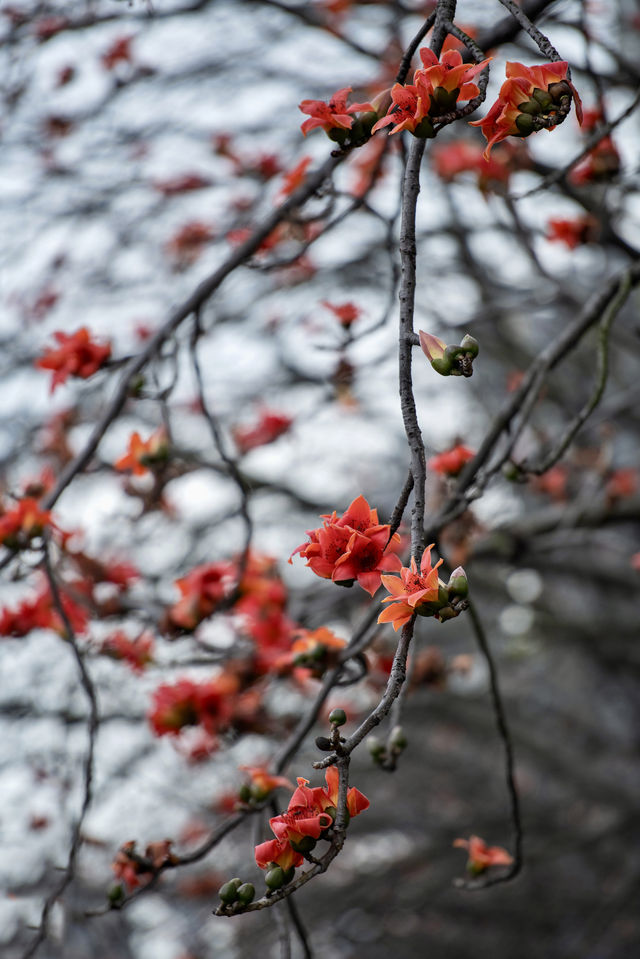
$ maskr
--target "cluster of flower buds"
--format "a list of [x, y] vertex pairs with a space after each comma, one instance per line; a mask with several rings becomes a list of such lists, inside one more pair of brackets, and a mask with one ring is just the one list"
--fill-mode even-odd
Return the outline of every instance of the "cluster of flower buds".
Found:
[[529, 99], [518, 105], [519, 115], [514, 119], [521, 137], [525, 137], [542, 129], [548, 129], [562, 122], [570, 111], [572, 100], [572, 92], [568, 83], [564, 80], [549, 85], [547, 89], [534, 88]]
[[479, 344], [473, 336], [466, 333], [458, 346], [452, 345], [448, 346], [439, 338], [420, 330], [419, 334], [420, 344], [422, 349], [434, 370], [441, 375], [446, 376], [451, 375], [469, 377], [473, 375], [473, 361], [479, 353]]
[[430, 557], [431, 544], [423, 553], [419, 573], [414, 557], [411, 558], [410, 567], [401, 569], [400, 576], [385, 575], [381, 578], [390, 595], [381, 601], [392, 604], [379, 615], [378, 623], [391, 622], [396, 631], [406, 624], [415, 613], [422, 616], [435, 618], [442, 622], [456, 617], [467, 607], [468, 583], [464, 568], [458, 567], [454, 570], [446, 584], [438, 577], [438, 569], [443, 561], [439, 560], [432, 568]]
[[255, 896], [255, 889], [252, 883], [243, 883], [241, 879], [236, 877], [224, 883], [219, 890], [219, 896], [223, 907], [227, 907], [225, 913], [229, 907], [238, 906], [243, 907], [251, 903]]
[[376, 736], [369, 736], [367, 740], [367, 746], [370, 754], [374, 762], [384, 769], [391, 770], [395, 769], [398, 757], [406, 748], [408, 744], [408, 740], [402, 727], [398, 725], [393, 727], [386, 743]]

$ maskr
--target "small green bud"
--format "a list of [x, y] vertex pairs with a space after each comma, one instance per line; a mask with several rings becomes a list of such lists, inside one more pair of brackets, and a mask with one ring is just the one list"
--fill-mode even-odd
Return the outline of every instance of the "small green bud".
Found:
[[448, 376], [452, 374], [452, 363], [444, 356], [442, 357], [433, 359], [431, 362], [432, 368], [441, 375]]
[[521, 478], [521, 471], [517, 465], [511, 460], [507, 460], [503, 465], [501, 470], [504, 477], [511, 482], [518, 482]]
[[367, 747], [373, 759], [379, 761], [383, 756], [385, 752], [385, 747], [383, 742], [376, 736], [369, 736], [367, 740]]
[[538, 115], [541, 111], [541, 105], [536, 99], [532, 98], [519, 104], [517, 108], [521, 113], [532, 115]]
[[316, 846], [316, 840], [309, 836], [304, 836], [299, 841], [289, 840], [291, 846], [295, 851], [304, 855], [311, 852]]
[[344, 709], [338, 708], [334, 708], [329, 715], [329, 721], [332, 725], [336, 726], [340, 726], [344, 725], [347, 721], [347, 717]]
[[395, 726], [392, 730], [389, 739], [390, 744], [395, 752], [401, 752], [408, 746], [408, 741], [403, 729], [401, 726]]
[[465, 573], [463, 567], [457, 567], [452, 573], [448, 583], [448, 588], [450, 596], [462, 597], [463, 598], [468, 595], [468, 581]]
[[339, 127], [335, 127], [326, 132], [330, 139], [340, 145], [344, 145], [349, 135], [350, 131]]
[[527, 137], [534, 132], [535, 126], [533, 118], [529, 115], [521, 112], [516, 119], [515, 123], [520, 135], [523, 137]]
[[548, 91], [537, 88], [532, 92], [532, 97], [537, 101], [546, 113], [552, 104], [552, 98]]
[[479, 352], [479, 343], [474, 337], [469, 334], [465, 334], [460, 343], [460, 348], [466, 353], [471, 354], [475, 359]]
[[249, 803], [252, 798], [252, 794], [251, 787], [247, 784], [243, 784], [240, 788], [238, 792], [238, 797], [241, 802], [245, 803]]
[[412, 131], [414, 136], [418, 138], [433, 138], [435, 134], [432, 124], [428, 117], [424, 117], [416, 127], [414, 131]]
[[230, 880], [222, 885], [219, 890], [219, 896], [222, 902], [226, 905], [230, 905], [234, 903], [238, 897], [238, 889], [241, 882], [238, 878], [238, 880]]
[[445, 606], [438, 611], [437, 617], [440, 622], [444, 622], [453, 618], [455, 618], [459, 615], [459, 611], [450, 606]]
[[555, 104], [559, 104], [564, 97], [568, 97], [570, 101], [572, 97], [571, 88], [567, 82], [563, 80], [549, 85], [548, 92]]
[[110, 886], [107, 893], [108, 902], [112, 905], [117, 905], [123, 901], [125, 894], [123, 886], [119, 883], [115, 883]]
[[255, 896], [255, 889], [252, 883], [245, 883], [237, 888], [237, 899], [243, 905], [247, 905], [252, 901]]
[[284, 884], [288, 883], [293, 879], [295, 872], [295, 867], [292, 866], [287, 870], [283, 872], [284, 878]]
[[285, 872], [281, 867], [276, 865], [270, 868], [265, 875], [265, 882], [269, 890], [274, 891], [282, 887], [285, 883]]

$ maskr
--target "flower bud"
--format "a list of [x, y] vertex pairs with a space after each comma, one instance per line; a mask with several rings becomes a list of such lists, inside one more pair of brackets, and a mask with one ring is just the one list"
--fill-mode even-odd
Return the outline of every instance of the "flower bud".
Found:
[[124, 887], [119, 883], [115, 883], [110, 886], [107, 893], [108, 902], [112, 905], [117, 905], [122, 902], [125, 896]]
[[532, 97], [532, 98], [519, 104], [517, 108], [521, 113], [532, 115], [536, 115], [540, 113], [542, 109], [541, 105], [538, 100]]
[[441, 375], [448, 376], [452, 374], [452, 365], [449, 359], [442, 357], [441, 358], [437, 358], [431, 361], [432, 368]]
[[474, 358], [479, 354], [479, 343], [474, 337], [469, 334], [465, 334], [460, 343], [460, 348], [465, 352], [469, 354]]
[[415, 137], [420, 138], [432, 138], [436, 135], [429, 117], [425, 117], [418, 123], [412, 132]]
[[518, 482], [522, 477], [522, 473], [518, 466], [512, 460], [507, 460], [503, 465], [501, 470], [504, 477], [511, 482]]
[[435, 88], [431, 97], [431, 110], [435, 113], [446, 113], [455, 110], [460, 91], [458, 87], [450, 91], [440, 86]]
[[565, 81], [563, 80], [558, 82], [550, 84], [548, 88], [548, 92], [554, 103], [559, 104], [564, 97], [572, 98], [572, 93], [570, 85]]
[[459, 611], [455, 609], [452, 606], [448, 605], [440, 609], [437, 614], [437, 618], [440, 622], [444, 622], [453, 618], [455, 618], [459, 615]]
[[451, 574], [448, 584], [449, 596], [466, 597], [468, 593], [468, 581], [464, 570], [460, 565]]
[[322, 736], [318, 736], [315, 740], [315, 744], [318, 749], [322, 751], [329, 751], [332, 749], [332, 745], [330, 741], [327, 737]]
[[279, 865], [274, 865], [265, 873], [265, 882], [269, 890], [274, 891], [282, 887], [285, 883], [285, 872]]
[[252, 901], [255, 896], [255, 886], [251, 883], [245, 883], [237, 888], [237, 900], [243, 905], [247, 905]]
[[346, 714], [344, 710], [340, 708], [334, 708], [329, 715], [329, 721], [332, 725], [337, 726], [341, 726], [345, 724], [347, 720]]
[[327, 131], [328, 138], [340, 145], [344, 145], [346, 141], [350, 131], [339, 127], [334, 127]]
[[219, 896], [222, 902], [226, 905], [230, 905], [234, 903], [238, 897], [238, 889], [241, 884], [241, 879], [232, 879], [221, 886], [219, 890]]
[[385, 747], [383, 742], [377, 737], [372, 735], [367, 738], [367, 747], [373, 759], [377, 762], [381, 761], [383, 759], [385, 752]]
[[311, 852], [316, 846], [316, 840], [309, 836], [303, 836], [299, 841], [289, 840], [290, 844], [294, 851], [304, 855]]
[[533, 118], [529, 115], [521, 112], [516, 118], [515, 123], [519, 133], [522, 137], [526, 137], [533, 133], [535, 126]]
[[402, 727], [398, 725], [393, 728], [390, 735], [389, 740], [390, 745], [397, 754], [401, 752], [408, 746], [408, 741]]
[[252, 798], [252, 793], [251, 788], [248, 784], [243, 784], [240, 788], [238, 792], [238, 797], [241, 802], [246, 804], [250, 802]]
[[544, 111], [548, 111], [552, 104], [552, 98], [548, 91], [537, 88], [532, 91], [532, 96], [540, 105]]

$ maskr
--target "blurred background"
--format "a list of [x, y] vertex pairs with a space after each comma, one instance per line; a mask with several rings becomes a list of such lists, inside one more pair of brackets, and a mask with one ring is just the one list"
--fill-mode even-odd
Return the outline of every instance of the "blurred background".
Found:
[[[184, 322], [150, 361], [88, 465], [56, 502], [54, 519], [70, 536], [56, 557], [60, 583], [79, 609], [78, 644], [99, 700], [93, 792], [71, 881], [53, 912], [41, 959], [194, 959], [286, 956], [277, 908], [231, 919], [213, 917], [219, 885], [235, 874], [263, 888], [252, 847], [269, 836], [265, 816], [251, 816], [208, 855], [168, 873], [121, 911], [107, 909], [113, 859], [122, 843], [172, 839], [180, 854], [194, 849], [233, 809], [246, 765], [270, 761], [321, 687], [308, 672], [259, 677], [260, 717], [211, 744], [192, 726], [177, 736], [157, 736], [147, 720], [158, 686], [186, 677], [200, 682], [258, 641], [232, 614], [207, 617], [187, 634], [170, 623], [180, 579], [196, 566], [237, 557], [246, 543], [245, 505], [253, 521], [252, 550], [272, 558], [269, 575], [284, 589], [276, 648], [288, 650], [294, 630], [327, 627], [347, 641], [372, 608], [365, 591], [338, 589], [289, 556], [326, 513], [342, 512], [361, 493], [388, 523], [410, 463], [397, 390], [397, 307], [399, 206], [405, 142], [382, 132], [340, 164], [332, 177], [223, 283], [199, 313], [199, 330]], [[466, 615], [446, 624], [419, 619], [402, 722], [409, 744], [392, 774], [374, 765], [365, 744], [354, 754], [350, 779], [371, 801], [330, 870], [295, 898], [317, 959], [502, 956], [526, 959], [630, 959], [638, 955], [639, 627], [638, 293], [633, 288], [606, 334], [595, 320], [545, 376], [529, 418], [505, 433], [468, 509], [436, 531], [438, 551], [451, 566], [463, 564], [496, 661], [514, 745], [524, 832], [524, 869], [515, 882], [471, 893], [453, 884], [465, 871], [465, 854], [452, 841], [474, 834], [510, 849], [512, 840], [503, 751], [490, 701], [488, 672]], [[111, 398], [125, 360], [145, 348], [169, 315], [334, 147], [321, 130], [302, 137], [300, 103], [352, 86], [355, 100], [368, 100], [392, 84], [404, 50], [435, 4], [407, 2], [228, 0], [42, 3], [20, 0], [0, 5], [2, 397], [0, 427], [3, 507], [50, 489], [85, 443]], [[522, 3], [571, 66], [586, 119], [496, 146], [486, 163], [481, 131], [458, 121], [427, 143], [419, 197], [416, 326], [452, 344], [469, 332], [481, 343], [472, 379], [438, 376], [416, 349], [413, 387], [428, 457], [427, 525], [439, 515], [455, 484], [456, 464], [435, 457], [458, 446], [475, 452], [534, 361], [614, 279], [637, 262], [640, 239], [637, 96], [639, 14], [632, 0]], [[39, 550], [3, 548], [0, 594], [0, 888], [0, 945], [8, 959], [27, 956], [45, 899], [60, 880], [83, 795], [88, 709], [70, 644], [32, 612], [42, 589]], [[335, 690], [285, 775], [322, 781], [311, 767], [328, 708], [345, 707], [351, 731], [383, 694], [396, 636], [389, 625], [371, 629], [365, 677]], [[496, 0], [460, 1], [455, 21], [493, 58], [485, 115], [504, 78], [504, 61], [539, 63], [543, 58]], [[91, 379], [70, 378], [51, 392], [51, 372], [33, 365], [56, 341], [86, 326], [112, 356]], [[137, 475], [121, 464], [133, 432], [166, 440], [167, 458]], [[600, 381], [604, 395], [565, 453], [547, 469], [540, 469]], [[221, 431], [224, 457], [212, 437], [211, 415]], [[116, 631], [144, 647], [112, 641]], [[305, 955], [295, 935], [291, 956]]]

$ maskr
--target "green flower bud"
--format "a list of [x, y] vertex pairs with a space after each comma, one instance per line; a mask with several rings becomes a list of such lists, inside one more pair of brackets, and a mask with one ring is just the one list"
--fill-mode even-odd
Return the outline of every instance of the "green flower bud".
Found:
[[219, 890], [219, 896], [222, 902], [226, 905], [230, 905], [234, 903], [238, 897], [237, 893], [238, 889], [241, 884], [241, 879], [233, 879], [223, 884]]
[[515, 123], [520, 135], [523, 137], [527, 137], [534, 132], [535, 126], [533, 119], [530, 115], [521, 112], [516, 119]]
[[551, 96], [547, 90], [536, 88], [532, 93], [532, 97], [537, 101], [545, 112], [551, 107], [553, 101]]
[[408, 746], [408, 741], [402, 727], [400, 726], [395, 726], [392, 730], [389, 739], [391, 747], [397, 752], [401, 752]]
[[291, 867], [291, 868], [283, 872], [284, 878], [284, 884], [288, 883], [293, 879], [295, 872], [295, 867]]
[[285, 872], [279, 865], [274, 865], [265, 873], [265, 882], [269, 890], [274, 891], [282, 887], [285, 883]]
[[107, 892], [107, 896], [108, 902], [112, 905], [117, 905], [122, 902], [125, 896], [125, 891], [121, 883], [116, 883], [111, 885]]
[[541, 104], [535, 99], [533, 98], [523, 102], [518, 105], [517, 109], [522, 113], [533, 115], [538, 115], [541, 111]]
[[345, 724], [347, 720], [347, 717], [344, 709], [338, 708], [334, 708], [329, 715], [329, 721], [332, 725], [337, 726], [341, 726]]
[[255, 896], [255, 889], [253, 884], [249, 883], [245, 883], [237, 888], [237, 900], [243, 905], [247, 905], [252, 901]]
[[453, 596], [465, 598], [468, 593], [468, 583], [466, 575], [463, 568], [459, 567], [452, 572], [448, 585], [449, 594]]
[[431, 97], [431, 110], [435, 113], [446, 113], [455, 110], [458, 97], [460, 92], [459, 88], [449, 91], [443, 87], [436, 87]]
[[330, 139], [340, 145], [344, 145], [349, 135], [350, 131], [339, 127], [335, 127], [326, 132]]
[[383, 742], [377, 737], [372, 735], [367, 738], [367, 747], [372, 757], [376, 761], [380, 761], [383, 757], [385, 753], [385, 747]]
[[436, 135], [429, 117], [424, 117], [416, 127], [414, 131], [412, 131], [414, 136], [418, 138], [432, 138]]
[[433, 359], [431, 362], [432, 368], [441, 375], [448, 376], [452, 374], [452, 363], [444, 356], [442, 357]]
[[460, 343], [460, 348], [465, 352], [476, 358], [479, 352], [479, 343], [474, 337], [469, 334], [465, 334]]
[[571, 88], [567, 82], [563, 80], [549, 85], [548, 92], [555, 104], [559, 104], [564, 97], [572, 98], [572, 93]]
[[310, 836], [304, 836], [298, 841], [290, 840], [290, 845], [295, 851], [304, 855], [311, 852], [315, 847], [318, 842]]
[[238, 797], [241, 802], [245, 803], [249, 803], [252, 798], [252, 794], [251, 787], [247, 784], [243, 784], [240, 788], [238, 792]]
[[459, 615], [459, 611], [450, 606], [445, 606], [438, 611], [437, 617], [440, 622], [444, 622], [453, 618], [455, 618]]

